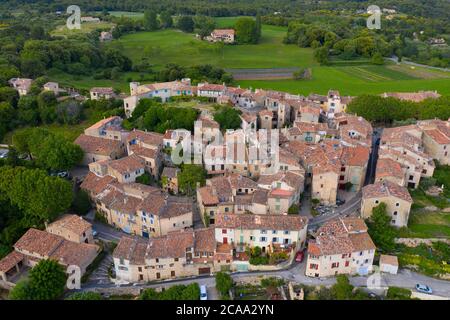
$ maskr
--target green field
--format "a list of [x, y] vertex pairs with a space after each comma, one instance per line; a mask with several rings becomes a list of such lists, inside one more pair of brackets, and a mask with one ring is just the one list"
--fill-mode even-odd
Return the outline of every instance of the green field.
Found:
[[59, 26], [54, 30], [51, 33], [52, 36], [61, 36], [65, 37], [80, 34], [85, 34], [89, 33], [98, 29], [104, 30], [108, 30], [112, 28], [114, 25], [113, 23], [101, 21], [102, 22], [83, 22], [81, 25], [81, 29], [68, 29], [66, 25], [63, 25]]
[[[244, 80], [236, 82], [243, 87], [261, 88], [279, 90], [293, 93], [308, 94], [312, 92], [324, 94], [330, 89], [336, 89], [345, 95], [357, 95], [365, 93], [377, 94], [389, 91], [403, 91], [436, 90], [443, 94], [450, 94], [450, 73], [420, 68], [413, 68], [403, 65], [396, 65], [392, 63], [382, 66], [371, 65], [368, 60], [361, 59], [353, 61], [337, 61], [333, 58], [331, 66], [319, 66], [313, 57], [313, 50], [309, 48], [300, 48], [295, 45], [287, 45], [282, 42], [286, 32], [286, 27], [263, 25], [261, 42], [256, 45], [227, 45], [222, 48], [219, 44], [214, 44], [196, 39], [195, 34], [187, 34], [175, 29], [152, 32], [140, 32], [126, 35], [117, 40], [107, 44], [119, 50], [131, 58], [135, 65], [145, 61], [151, 64], [154, 70], [159, 70], [169, 63], [175, 63], [184, 66], [189, 66], [201, 64], [210, 64], [224, 68], [240, 69], [269, 68], [307, 67], [312, 69], [312, 80]], [[139, 73], [126, 73], [116, 80], [95, 80], [90, 77], [75, 77], [61, 73], [50, 74], [55, 81], [85, 89], [95, 86], [112, 86], [128, 93], [128, 87], [127, 78], [139, 79]], [[218, 27], [224, 28], [233, 26], [238, 17], [216, 18]], [[138, 19], [142, 17], [143, 13], [121, 12], [110, 12], [116, 16], [126, 16]]]

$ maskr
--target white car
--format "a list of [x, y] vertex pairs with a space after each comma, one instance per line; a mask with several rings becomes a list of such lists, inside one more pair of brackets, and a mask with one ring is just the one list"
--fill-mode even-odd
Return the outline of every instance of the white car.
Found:
[[207, 293], [207, 289], [205, 285], [201, 285], [203, 286], [200, 286], [200, 300], [208, 300]]

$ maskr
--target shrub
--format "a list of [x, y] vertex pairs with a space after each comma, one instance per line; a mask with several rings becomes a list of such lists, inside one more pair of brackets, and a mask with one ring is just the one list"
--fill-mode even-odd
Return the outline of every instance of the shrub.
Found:
[[394, 300], [410, 300], [411, 298], [411, 290], [403, 288], [395, 287], [389, 287], [387, 293], [386, 297], [389, 299]]
[[221, 295], [223, 297], [228, 296], [229, 291], [233, 286], [233, 280], [229, 274], [224, 272], [217, 272], [215, 278], [216, 284], [216, 288]]

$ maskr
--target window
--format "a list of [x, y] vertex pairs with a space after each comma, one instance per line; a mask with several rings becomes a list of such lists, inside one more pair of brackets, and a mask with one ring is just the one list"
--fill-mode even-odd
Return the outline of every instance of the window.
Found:
[[338, 268], [339, 266], [339, 262], [335, 262], [334, 264], [333, 262], [331, 268]]
[[349, 265], [349, 261], [346, 261], [345, 263], [345, 267], [348, 267]]
[[222, 229], [222, 234], [227, 234], [227, 229]]
[[272, 234], [277, 234], [277, 230], [272, 230]]
[[400, 205], [400, 203], [396, 203], [396, 207], [399, 207]]
[[266, 242], [267, 240], [267, 238], [265, 237], [260, 237], [260, 242]]
[[225, 207], [225, 212], [229, 212], [229, 208], [227, 207]]
[[272, 242], [274, 243], [278, 242], [278, 238], [274, 237], [273, 239], [272, 237]]
[[286, 235], [290, 234], [290, 231], [289, 230], [285, 230], [284, 233]]
[[125, 264], [124, 259], [122, 258], [120, 258], [120, 264]]
[[375, 200], [375, 204], [379, 204], [379, 200]]
[[395, 216], [399, 213], [396, 211], [394, 211], [393, 214]]
[[391, 223], [394, 224], [396, 223], [396, 220], [391, 220]]
[[268, 232], [265, 230], [261, 230], [261, 234], [266, 234]]
[[310, 264], [310, 269], [318, 270], [318, 264]]

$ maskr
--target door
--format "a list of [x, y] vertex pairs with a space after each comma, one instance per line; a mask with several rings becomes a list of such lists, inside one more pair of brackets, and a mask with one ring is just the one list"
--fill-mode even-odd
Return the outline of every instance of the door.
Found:
[[227, 237], [223, 237], [223, 244], [227, 244], [228, 242], [228, 241]]
[[203, 275], [208, 274], [208, 276], [211, 272], [210, 267], [202, 267], [204, 268], [199, 268], [198, 271], [199, 275]]
[[142, 237], [149, 238], [149, 233], [144, 231], [142, 231]]

